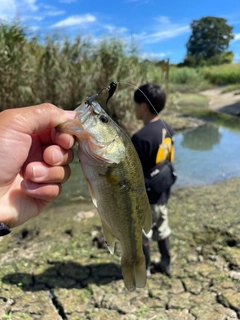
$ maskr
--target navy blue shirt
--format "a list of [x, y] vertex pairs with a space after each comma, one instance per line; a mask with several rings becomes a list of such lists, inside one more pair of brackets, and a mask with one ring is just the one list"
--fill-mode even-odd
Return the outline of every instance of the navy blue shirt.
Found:
[[[172, 142], [172, 138], [174, 134], [173, 130], [165, 121], [161, 120], [156, 120], [158, 121], [148, 123], [141, 129], [132, 136], [132, 141], [139, 156], [142, 166], [144, 174], [150, 169], [156, 165], [156, 158], [159, 148], [165, 138], [170, 138]], [[169, 198], [170, 194], [170, 189], [162, 193], [157, 202], [159, 204], [163, 204], [167, 202]]]

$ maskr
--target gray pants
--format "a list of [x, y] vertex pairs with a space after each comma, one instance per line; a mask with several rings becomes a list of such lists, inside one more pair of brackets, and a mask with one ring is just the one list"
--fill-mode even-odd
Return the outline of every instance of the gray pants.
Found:
[[157, 241], [162, 240], [170, 236], [171, 232], [171, 231], [168, 225], [168, 212], [167, 205], [165, 204], [161, 205], [157, 204], [152, 204], [151, 206], [152, 220], [152, 229], [146, 234], [143, 230], [143, 244], [147, 243], [150, 240]]

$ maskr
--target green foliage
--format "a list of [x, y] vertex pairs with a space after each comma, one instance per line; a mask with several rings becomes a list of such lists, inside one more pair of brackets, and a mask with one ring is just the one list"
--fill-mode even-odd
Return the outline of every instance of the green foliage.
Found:
[[171, 66], [169, 75], [170, 85], [170, 90], [171, 92], [175, 91], [186, 92], [194, 92], [198, 91], [203, 90], [209, 86], [209, 85], [208, 81], [204, 78], [204, 76], [198, 69], [186, 67], [172, 67]]
[[[79, 35], [72, 41], [68, 37], [64, 38], [58, 34], [48, 35], [42, 40], [28, 35], [25, 29], [19, 24], [9, 25], [1, 22], [0, 27], [0, 110], [9, 108], [18, 107], [45, 102], [49, 102], [65, 109], [73, 109], [87, 97], [92, 95], [113, 81], [120, 81], [117, 92], [106, 108], [110, 115], [118, 121], [125, 121], [130, 119], [133, 114], [131, 110], [133, 103], [132, 99], [135, 88], [144, 82], [151, 81], [161, 84], [162, 74], [160, 67], [156, 67], [154, 63], [147, 61], [140, 61], [135, 47], [129, 46], [120, 39], [112, 39], [104, 38], [95, 45], [90, 37], [84, 40]], [[98, 101], [104, 106], [108, 92], [103, 92], [99, 97]]]
[[226, 64], [229, 63], [229, 64], [233, 62], [234, 55], [233, 52], [229, 51], [230, 52], [223, 52], [215, 55], [207, 59], [206, 60], [202, 54], [196, 55], [198, 56], [187, 55], [184, 60], [184, 62], [179, 64], [179, 66], [198, 67]]
[[238, 90], [240, 90], [240, 83], [236, 83], [238, 84], [227, 85], [221, 92], [222, 94], [233, 91]]
[[192, 82], [192, 81], [195, 82], [200, 79], [199, 78], [200, 76], [203, 80], [203, 78], [201, 74], [199, 76], [199, 73], [197, 69], [190, 68], [186, 67], [182, 68], [172, 67], [169, 74], [170, 82], [175, 83], [186, 84]]
[[212, 83], [217, 85], [221, 85], [234, 84], [240, 83], [240, 63], [237, 63], [237, 64], [217, 66], [205, 67], [201, 69], [201, 72], [205, 78], [209, 80]]
[[187, 54], [185, 60], [185, 65], [192, 66], [200, 65], [204, 65], [207, 60], [207, 65], [212, 64], [220, 64], [225, 63], [232, 62], [232, 52], [226, 52], [229, 46], [230, 41], [234, 38], [233, 32], [233, 27], [229, 26], [226, 19], [209, 16], [201, 18], [200, 20], [194, 20], [191, 24], [192, 33], [187, 43]]
[[0, 22], [0, 101], [1, 109], [11, 108], [18, 100], [18, 106], [22, 106], [24, 104], [28, 104], [29, 99], [32, 97], [32, 89], [29, 84], [33, 76], [33, 67], [34, 63], [33, 58], [28, 49], [28, 44], [26, 40], [26, 29], [17, 23], [10, 25]]
[[[73, 109], [88, 97], [94, 94], [114, 81], [119, 82], [114, 98], [111, 99], [106, 107], [105, 104], [108, 92], [104, 91], [99, 96], [98, 101], [119, 124], [131, 123], [134, 118], [134, 107], [133, 98], [134, 90], [140, 85], [146, 82], [154, 82], [164, 87], [165, 83], [160, 61], [141, 60], [138, 55], [137, 48], [127, 44], [121, 39], [102, 38], [100, 42], [95, 44], [90, 37], [83, 39], [80, 35], [72, 40], [59, 34], [48, 35], [42, 40], [35, 36], [31, 36], [26, 28], [18, 23], [8, 24], [0, 21], [0, 111], [9, 108], [14, 108], [46, 102], [50, 102], [64, 109]], [[233, 67], [228, 70], [224, 66], [223, 70], [208, 68], [195, 69], [191, 68], [171, 66], [169, 75], [170, 83], [170, 91], [193, 92], [205, 89], [208, 85], [208, 81], [219, 84], [225, 83], [239, 83], [239, 68]], [[227, 53], [220, 53], [222, 61], [233, 57]]]
[[12, 312], [8, 313], [10, 314], [3, 314], [3, 319], [8, 319], [8, 320], [12, 319]]
[[206, 61], [206, 65], [216, 65], [229, 64], [233, 62], [234, 56], [233, 52], [231, 51], [227, 51], [229, 52], [223, 52], [219, 54], [213, 56], [207, 60]]

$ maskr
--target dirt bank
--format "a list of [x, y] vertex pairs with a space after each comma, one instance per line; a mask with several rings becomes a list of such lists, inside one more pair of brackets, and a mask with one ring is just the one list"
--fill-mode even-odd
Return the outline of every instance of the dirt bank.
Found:
[[201, 92], [202, 95], [206, 96], [209, 100], [209, 108], [215, 111], [217, 111], [232, 115], [233, 116], [240, 116], [240, 91], [238, 90], [233, 91], [225, 93], [222, 93], [223, 88], [219, 86], [219, 88], [212, 89]]

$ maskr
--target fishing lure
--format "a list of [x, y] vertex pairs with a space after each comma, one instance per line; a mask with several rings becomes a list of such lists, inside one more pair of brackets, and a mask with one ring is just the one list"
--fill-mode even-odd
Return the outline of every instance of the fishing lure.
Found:
[[108, 90], [109, 92], [108, 97], [106, 101], [106, 106], [109, 100], [113, 95], [117, 87], [117, 83], [115, 82], [111, 82], [109, 86], [103, 88], [96, 94], [95, 94], [88, 98], [87, 99], [84, 104], [91, 105], [94, 100], [96, 100], [96, 99], [100, 93], [104, 90]]

